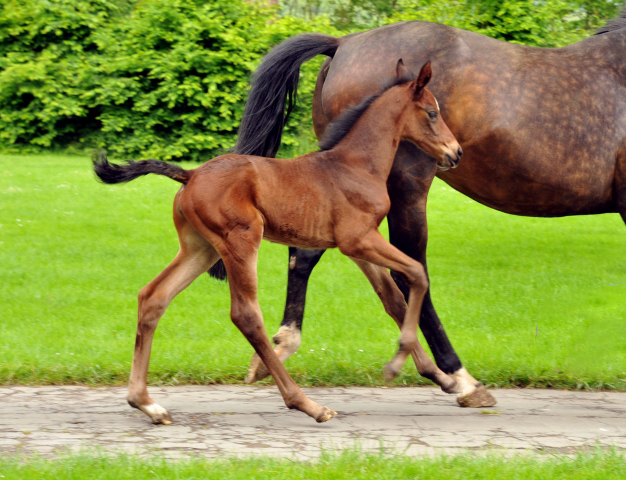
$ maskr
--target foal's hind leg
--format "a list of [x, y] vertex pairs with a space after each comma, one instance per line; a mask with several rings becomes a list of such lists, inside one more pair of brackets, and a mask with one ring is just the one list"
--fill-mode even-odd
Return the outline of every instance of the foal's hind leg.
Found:
[[[284, 314], [279, 330], [273, 337], [275, 345], [275, 352], [283, 364], [291, 356], [298, 351], [301, 341], [301, 334], [308, 281], [310, 275], [313, 269], [318, 262], [325, 250], [308, 250], [289, 247], [289, 264], [287, 296]], [[252, 358], [247, 377], [247, 383], [253, 383], [264, 378], [269, 375], [269, 371], [256, 352]]]
[[423, 265], [409, 257], [385, 240], [377, 230], [372, 230], [359, 237], [351, 235], [341, 238], [337, 235], [338, 248], [347, 256], [366, 261], [398, 272], [403, 275], [407, 282], [410, 291], [407, 310], [401, 328], [400, 346], [397, 355], [385, 366], [385, 375], [387, 382], [397, 376], [409, 354], [418, 347], [419, 343], [417, 335], [417, 330], [423, 298], [428, 286], [428, 280]]
[[219, 256], [212, 246], [203, 238], [184, 220], [179, 217], [177, 221], [177, 225], [181, 247], [173, 262], [139, 293], [138, 323], [136, 341], [127, 400], [130, 405], [141, 410], [151, 418], [153, 423], [170, 424], [172, 420], [167, 410], [154, 402], [148, 394], [146, 382], [151, 348], [154, 333], [159, 320], [174, 297], [188, 286], [193, 280], [206, 271], [218, 260]]
[[[363, 260], [351, 258], [363, 272], [368, 279], [381, 300], [386, 311], [394, 320], [401, 330], [402, 326], [407, 310], [407, 306], [402, 293], [397, 286], [391, 276], [388, 270], [384, 268]], [[424, 377], [429, 379], [441, 387], [443, 391], [448, 393], [453, 392], [456, 388], [456, 382], [437, 367], [427, 354], [419, 342], [411, 354], [415, 364], [419, 373]]]

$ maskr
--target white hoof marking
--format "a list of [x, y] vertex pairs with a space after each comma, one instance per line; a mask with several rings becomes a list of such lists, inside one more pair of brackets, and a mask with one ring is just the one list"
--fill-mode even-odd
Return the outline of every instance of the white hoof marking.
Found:
[[476, 389], [476, 385], [479, 383], [464, 367], [449, 375], [457, 382], [460, 394], [459, 392], [458, 397], [465, 397], [472, 394]]
[[275, 350], [281, 361], [283, 363], [292, 355], [298, 351], [301, 343], [301, 331], [293, 324], [286, 326], [281, 326], [276, 335], [274, 335], [273, 340], [276, 345]]
[[148, 415], [152, 417], [155, 416], [161, 416], [168, 415], [168, 413], [166, 409], [155, 403], [154, 404], [141, 406], [141, 410]]
[[154, 423], [166, 425], [173, 423], [172, 419], [166, 409], [155, 403], [153, 404], [140, 406], [139, 409], [150, 417]]

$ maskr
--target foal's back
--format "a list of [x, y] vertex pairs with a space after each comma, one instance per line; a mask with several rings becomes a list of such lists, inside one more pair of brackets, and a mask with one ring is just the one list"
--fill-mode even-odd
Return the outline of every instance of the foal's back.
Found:
[[312, 248], [329, 248], [336, 247], [333, 229], [337, 219], [336, 207], [344, 196], [345, 185], [352, 183], [349, 172], [342, 172], [342, 166], [331, 152], [322, 151], [309, 154], [293, 159], [281, 159], [239, 155], [226, 155], [218, 157], [196, 169], [189, 183], [180, 196], [180, 205], [184, 214], [192, 208], [205, 224], [219, 230], [218, 235], [227, 235], [227, 230], [235, 225], [246, 225], [259, 220], [263, 222], [263, 237], [271, 241], [296, 246]]

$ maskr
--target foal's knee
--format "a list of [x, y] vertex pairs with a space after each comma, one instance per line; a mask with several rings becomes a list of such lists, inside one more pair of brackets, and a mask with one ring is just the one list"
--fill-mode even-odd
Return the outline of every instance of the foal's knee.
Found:
[[411, 289], [416, 289], [421, 292], [426, 292], [429, 286], [429, 281], [425, 269], [421, 263], [415, 261], [415, 265], [411, 266], [411, 268], [407, 269], [407, 273], [405, 273], [405, 278]]
[[409, 353], [417, 349], [419, 344], [418, 340], [416, 336], [411, 335], [411, 332], [406, 333], [408, 334], [403, 335], [399, 341], [399, 350], [404, 352]]
[[351, 235], [337, 240], [337, 249], [344, 255], [358, 259], [367, 258], [373, 249], [371, 241], [366, 238], [354, 237]]
[[231, 319], [246, 338], [254, 337], [258, 335], [262, 328], [262, 322], [259, 321], [259, 315], [255, 308], [251, 305], [233, 305], [231, 309]]

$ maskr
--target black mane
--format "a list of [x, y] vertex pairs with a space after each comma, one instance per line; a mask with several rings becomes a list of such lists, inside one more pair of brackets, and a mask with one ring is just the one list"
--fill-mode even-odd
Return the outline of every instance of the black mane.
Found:
[[595, 35], [599, 35], [626, 28], [626, 7], [624, 7], [618, 17], [607, 22], [607, 25], [598, 29], [595, 33]]
[[400, 84], [411, 81], [415, 78], [406, 76], [395, 78], [383, 85], [380, 92], [365, 98], [360, 104], [346, 108], [341, 114], [331, 121], [327, 127], [323, 137], [319, 142], [319, 146], [321, 150], [329, 150], [336, 146], [346, 135], [372, 103], [386, 91], [391, 88]]

